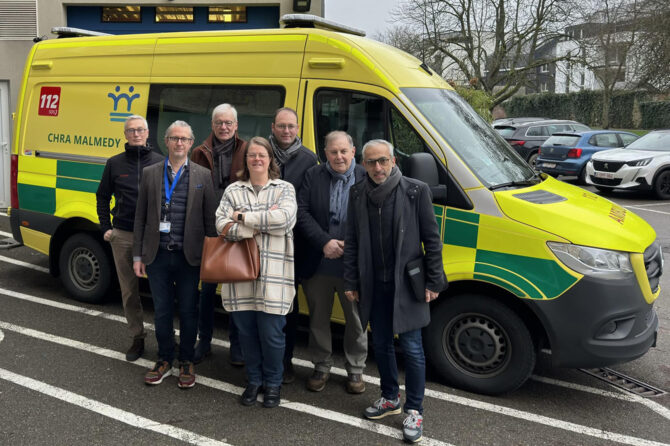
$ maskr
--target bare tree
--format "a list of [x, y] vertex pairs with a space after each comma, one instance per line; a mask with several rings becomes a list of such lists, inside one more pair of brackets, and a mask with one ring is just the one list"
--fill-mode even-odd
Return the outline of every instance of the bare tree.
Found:
[[409, 50], [446, 78], [468, 83], [474, 88], [485, 91], [493, 97], [492, 107], [509, 98], [523, 87], [531, 84], [539, 67], [565, 57], [538, 53], [541, 48], [561, 37], [569, 13], [562, 0], [412, 0], [401, 3], [393, 15], [398, 24], [383, 40], [392, 44], [388, 37], [400, 37], [421, 47], [419, 53]]
[[666, 93], [670, 91], [670, 41], [670, 3], [666, 0], [646, 0], [642, 5], [641, 30], [638, 34], [636, 53], [637, 57], [629, 64], [633, 77], [636, 81], [636, 87], [658, 93]]

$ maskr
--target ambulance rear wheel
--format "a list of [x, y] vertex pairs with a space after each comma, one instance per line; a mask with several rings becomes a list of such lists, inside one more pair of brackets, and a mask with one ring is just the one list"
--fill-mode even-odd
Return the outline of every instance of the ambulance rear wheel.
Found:
[[66, 240], [61, 249], [59, 260], [61, 281], [68, 292], [74, 299], [89, 303], [99, 303], [103, 302], [110, 288], [114, 266], [108, 254], [99, 241], [89, 234], [80, 233], [71, 236]]
[[513, 391], [522, 385], [528, 378], [534, 369], [536, 358], [536, 350], [529, 331], [521, 318], [508, 307], [495, 299], [484, 295], [468, 294], [446, 299], [438, 306], [433, 309], [430, 325], [425, 330], [426, 357], [446, 381], [455, 386], [470, 391], [483, 394], [495, 395]]

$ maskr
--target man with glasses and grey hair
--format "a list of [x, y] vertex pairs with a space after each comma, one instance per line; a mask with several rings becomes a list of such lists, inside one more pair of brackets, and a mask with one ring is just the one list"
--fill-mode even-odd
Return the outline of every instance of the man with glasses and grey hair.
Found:
[[[238, 176], [244, 169], [244, 150], [247, 143], [237, 135], [238, 117], [236, 109], [230, 104], [224, 103], [215, 107], [212, 113], [212, 131], [205, 141], [191, 152], [191, 161], [207, 168], [211, 171], [217, 204], [221, 199], [224, 191], [228, 185], [238, 180]], [[194, 363], [197, 364], [211, 354], [211, 342], [213, 335], [215, 298], [217, 284], [202, 282], [201, 289], [199, 307], [198, 334], [199, 340], [195, 348]], [[229, 319], [230, 355], [230, 363], [235, 366], [244, 366], [243, 357], [239, 341], [238, 331], [231, 318]]]
[[351, 187], [344, 250], [344, 290], [348, 300], [357, 302], [362, 326], [371, 325], [373, 348], [380, 376], [381, 398], [363, 411], [367, 419], [379, 419], [389, 415], [402, 413], [393, 335], [397, 334], [404, 355], [406, 396], [404, 406], [403, 439], [408, 442], [416, 442], [422, 439], [423, 425], [423, 401], [425, 389], [425, 357], [422, 345], [421, 329], [430, 323], [430, 304], [447, 286], [442, 259], [442, 242], [433, 210], [430, 188], [423, 182], [403, 176], [395, 163], [392, 143], [377, 138], [366, 143], [362, 151], [362, 162], [367, 172], [367, 178]]
[[[138, 277], [134, 274], [132, 252], [134, 219], [138, 192], [143, 169], [148, 166], [163, 161], [164, 157], [152, 149], [147, 142], [149, 134], [147, 123], [143, 116], [133, 115], [126, 119], [124, 126], [125, 151], [107, 159], [96, 195], [98, 217], [104, 240], [110, 243], [121, 290], [124, 311], [130, 334], [133, 339], [132, 344], [126, 353], [126, 360], [135, 362], [143, 353], [146, 334], [143, 324], [143, 310], [139, 293]], [[110, 220], [110, 201], [113, 195], [116, 204], [111, 212], [114, 221]]]
[[147, 273], [154, 303], [154, 316], [155, 332], [158, 344], [158, 360], [153, 368], [147, 372], [144, 379], [146, 384], [154, 385], [159, 384], [172, 373], [172, 362], [175, 354], [173, 328], [174, 303], [177, 302], [180, 324], [179, 367], [178, 387], [183, 388], [193, 387], [195, 383], [193, 360], [197, 330], [198, 308], [198, 285], [204, 236], [216, 236], [214, 217], [217, 206], [210, 171], [200, 165], [188, 162], [188, 154], [194, 139], [191, 128], [185, 121], [175, 121], [167, 128], [165, 140], [168, 150], [168, 156], [164, 163], [155, 164], [145, 169], [139, 191], [134, 228], [133, 266], [136, 276], [141, 277]]

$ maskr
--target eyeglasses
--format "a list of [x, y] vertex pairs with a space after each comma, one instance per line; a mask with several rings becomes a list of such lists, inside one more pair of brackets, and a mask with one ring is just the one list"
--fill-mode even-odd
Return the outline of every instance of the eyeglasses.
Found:
[[364, 160], [365, 164], [370, 167], [374, 167], [377, 163], [382, 167], [387, 167], [390, 161], [390, 158], [384, 157], [380, 157], [382, 158]]
[[238, 121], [224, 121], [218, 120], [213, 122], [213, 125], [217, 127], [221, 127], [223, 126], [227, 127], [231, 127]]
[[262, 159], [267, 159], [268, 157], [268, 155], [264, 153], [248, 153], [247, 156], [247, 158], [252, 159], [257, 159], [255, 158]]
[[141, 134], [147, 131], [147, 129], [145, 128], [128, 128], [123, 131], [126, 133], [131, 134], [138, 133], [136, 134]]
[[283, 131], [284, 130], [293, 130], [297, 128], [299, 126], [292, 124], [275, 124], [274, 127], [279, 129]]
[[170, 136], [166, 138], [169, 141], [174, 143], [178, 143], [180, 142], [184, 144], [193, 141], [194, 138], [190, 137], [180, 137]]

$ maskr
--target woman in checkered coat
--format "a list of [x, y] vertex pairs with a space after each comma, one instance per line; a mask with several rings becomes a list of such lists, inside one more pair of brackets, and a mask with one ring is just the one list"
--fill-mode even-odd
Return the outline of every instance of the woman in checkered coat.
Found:
[[255, 281], [222, 284], [222, 300], [224, 308], [228, 311], [239, 329], [239, 335], [247, 373], [248, 385], [241, 397], [241, 404], [250, 406], [255, 404], [260, 388], [264, 388], [264, 407], [276, 407], [279, 403], [283, 369], [283, 355], [285, 344], [283, 328], [295, 294], [294, 279], [294, 253], [292, 229], [296, 221], [297, 206], [294, 188], [290, 183], [279, 179], [279, 172], [270, 143], [262, 137], [253, 137], [245, 148], [245, 166], [240, 180], [227, 187], [216, 213], [216, 228], [220, 234], [228, 222], [234, 223], [227, 233], [227, 239], [236, 240], [254, 237], [260, 250], [260, 275]]

